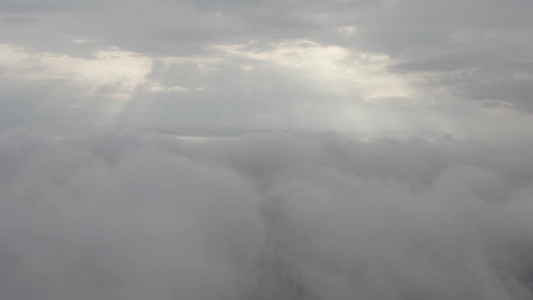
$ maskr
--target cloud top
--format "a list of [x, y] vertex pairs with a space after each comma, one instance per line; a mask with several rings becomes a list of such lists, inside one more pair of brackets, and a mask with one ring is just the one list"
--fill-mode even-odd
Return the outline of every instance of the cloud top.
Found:
[[533, 201], [533, 157], [524, 145], [499, 146], [445, 138], [432, 142], [422, 139], [400, 140], [391, 139], [363, 142], [333, 135], [275, 134], [252, 134], [237, 138], [194, 141], [159, 135], [114, 132], [74, 138], [54, 138], [20, 130], [4, 131], [0, 137], [0, 266], [0, 297], [8, 299], [177, 299], [351, 299], [355, 296], [360, 299], [528, 299], [532, 294]]

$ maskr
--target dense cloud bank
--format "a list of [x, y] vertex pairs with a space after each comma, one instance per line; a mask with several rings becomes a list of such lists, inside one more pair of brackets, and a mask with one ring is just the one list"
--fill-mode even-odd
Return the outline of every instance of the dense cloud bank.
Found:
[[0, 298], [5, 299], [310, 299], [531, 299], [533, 292], [533, 158], [526, 145], [498, 146], [446, 138], [432, 142], [420, 139], [365, 142], [345, 139], [335, 135], [259, 134], [198, 142], [167, 136], [130, 133], [110, 133], [71, 138], [55, 138], [18, 130], [0, 133]]

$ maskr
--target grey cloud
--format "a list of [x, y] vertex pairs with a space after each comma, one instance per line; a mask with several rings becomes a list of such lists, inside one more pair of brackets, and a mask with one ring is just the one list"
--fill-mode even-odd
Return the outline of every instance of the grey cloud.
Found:
[[450, 55], [415, 61], [394, 66], [390, 69], [404, 74], [422, 72], [427, 75], [422, 76], [420, 83], [436, 87], [448, 87], [460, 96], [469, 99], [488, 101], [499, 101], [508, 103], [518, 108], [530, 111], [532, 107], [531, 96], [531, 83], [533, 76], [533, 66], [525, 53], [530, 47], [505, 47], [507, 48], [489, 50], [473, 54], [455, 55]]
[[[0, 129], [24, 126], [41, 133], [17, 129], [0, 131], [0, 298], [5, 299], [304, 299], [531, 299], [533, 295], [533, 158], [530, 131], [532, 56], [528, 42], [533, 36], [531, 18], [533, 6], [529, 0], [497, 1], [280, 1], [96, 1], [4, 1], [0, 7], [0, 45], [20, 62], [5, 60], [0, 71]], [[458, 140], [448, 135], [431, 141], [422, 138], [359, 140], [344, 138], [331, 133], [311, 134], [302, 132], [333, 127], [340, 122], [347, 131], [377, 131], [382, 135], [407, 129], [407, 135], [437, 134], [449, 130], [498, 142]], [[99, 131], [103, 128], [120, 128], [139, 132], [110, 132], [81, 136], [80, 132]], [[97, 58], [101, 50], [118, 59]], [[215, 45], [242, 45], [225, 51]], [[291, 44], [293, 40], [305, 40], [310, 50], [299, 44]], [[60, 132], [59, 136], [46, 136], [42, 132]], [[341, 34], [348, 27], [353, 34]]]
[[[66, 1], [25, 2], [33, 11], [26, 11], [14, 2], [7, 3], [1, 13], [0, 39], [3, 43], [17, 45], [36, 52], [49, 52], [55, 55], [67, 54], [73, 57], [94, 58], [95, 52], [115, 46], [122, 50], [135, 52], [148, 57], [175, 56], [203, 56], [221, 58], [227, 64], [206, 76], [197, 76], [194, 64], [165, 67], [156, 62], [150, 79], [187, 88], [203, 87], [206, 91], [193, 95], [151, 95], [139, 87], [134, 103], [164, 98], [160, 103], [186, 102], [185, 106], [201, 109], [204, 116], [215, 116], [217, 111], [237, 111], [237, 115], [264, 109], [264, 115], [278, 115], [279, 124], [296, 123], [293, 118], [309, 119], [316, 115], [305, 115], [293, 106], [306, 108], [321, 102], [309, 110], [324, 111], [340, 102], [343, 111], [350, 102], [362, 101], [358, 90], [366, 87], [344, 82], [351, 99], [338, 100], [339, 95], [317, 91], [316, 86], [328, 87], [332, 82], [318, 82], [300, 74], [287, 72], [283, 74], [276, 68], [251, 71], [248, 81], [252, 88], [238, 81], [246, 78], [236, 69], [243, 61], [255, 68], [273, 63], [226, 57], [212, 45], [244, 44], [257, 39], [253, 49], [260, 52], [272, 49], [274, 43], [297, 39], [305, 39], [325, 45], [339, 45], [352, 52], [390, 57], [389, 72], [399, 74], [411, 81], [416, 100], [428, 98], [446, 102], [449, 98], [482, 101], [485, 108], [498, 102], [530, 113], [531, 52], [525, 45], [532, 35], [530, 16], [533, 8], [529, 2], [516, 0], [502, 4], [497, 1], [473, 1], [462, 3], [441, 0], [429, 1], [271, 1], [262, 4], [246, 1], [150, 1], [137, 0], [124, 3], [119, 1], [95, 2], [94, 8], [86, 8], [86, 2], [72, 2], [70, 9], [65, 9]], [[350, 37], [339, 34], [339, 28], [353, 26], [355, 33]], [[51, 84], [46, 95], [62, 95], [62, 90], [56, 91], [57, 85]], [[105, 98], [110, 85], [99, 90], [101, 98]], [[406, 97], [404, 95], [388, 95], [384, 98]], [[222, 116], [227, 119], [240, 119], [234, 115]], [[288, 117], [285, 111], [298, 111]], [[241, 118], [255, 119], [258, 114]], [[388, 90], [384, 83], [378, 90]], [[123, 119], [136, 119], [136, 114]], [[19, 98], [26, 93], [19, 89]], [[185, 109], [176, 114], [185, 115]], [[458, 116], [449, 114], [451, 120]]]
[[[219, 3], [210, 2], [160, 1], [153, 3], [142, 1], [136, 1], [123, 4], [119, 2], [97, 3], [98, 9], [90, 10], [80, 8], [75, 14], [54, 7], [53, 3], [42, 3], [42, 7], [48, 7], [49, 11], [36, 9], [39, 25], [45, 33], [61, 35], [74, 35], [94, 37], [104, 40], [107, 46], [118, 46], [131, 51], [161, 55], [179, 55], [202, 52], [206, 45], [220, 43], [243, 43], [251, 40], [278, 41], [289, 38], [310, 38], [331, 33], [329, 21], [324, 22], [317, 15], [327, 13], [337, 5], [318, 1], [314, 2], [296, 2], [274, 1], [265, 5], [258, 6], [252, 3], [231, 2]], [[24, 31], [17, 27], [9, 27], [10, 31], [3, 33], [7, 39], [35, 48], [54, 47], [57, 52], [67, 51], [69, 42], [56, 39], [55, 43], [51, 43], [46, 47], [46, 39], [39, 41], [39, 35], [34, 34], [35, 30]], [[6, 9], [3, 14], [6, 18], [22, 15]], [[336, 16], [329, 16], [327, 20], [335, 20]], [[22, 35], [14, 35], [13, 32], [20, 32]], [[32, 8], [36, 5], [27, 4]]]
[[100, 7], [99, 1], [88, 1], [84, 0], [68, 1], [61, 0], [29, 1], [21, 1], [7, 0], [3, 1], [0, 12], [23, 13], [53, 12], [64, 11], [74, 11], [81, 10], [94, 9]]
[[[370, 25], [368, 38], [373, 39], [372, 33], [376, 33], [376, 38], [387, 38], [379, 42], [395, 53], [403, 62], [391, 68], [409, 74], [418, 75], [420, 81], [428, 84], [429, 93], [438, 94], [440, 88], [445, 88], [464, 99], [483, 100], [496, 100], [509, 103], [521, 109], [531, 110], [530, 100], [528, 96], [530, 82], [515, 77], [532, 77], [530, 65], [531, 57], [530, 45], [523, 41], [529, 40], [533, 32], [529, 18], [533, 7], [526, 1], [515, 1], [511, 3], [481, 2], [462, 3], [431, 1], [423, 4], [418, 2], [405, 2], [405, 6], [400, 3], [398, 11], [391, 12], [382, 31], [374, 31]], [[420, 39], [410, 35], [422, 31], [429, 35]], [[393, 33], [379, 33], [387, 30], [394, 25]]]
[[529, 145], [495, 145], [445, 138], [432, 142], [421, 139], [402, 140], [386, 139], [368, 143], [342, 138], [332, 134], [315, 135], [295, 134], [254, 134], [236, 138], [188, 141], [170, 136], [130, 133], [111, 133], [57, 139], [20, 130], [3, 131], [0, 138], [1, 185], [0, 252], [0, 296], [13, 299], [56, 299], [61, 297], [83, 299], [143, 299], [156, 296], [160, 299], [268, 299], [351, 299], [355, 295], [362, 299], [449, 299], [467, 296], [471, 299], [528, 299], [531, 295], [532, 244], [531, 200], [533, 173]]
[[[70, 26], [63, 28], [55, 28], [64, 32], [75, 30], [82, 34], [94, 34], [133, 51], [170, 54], [168, 46], [178, 52], [181, 37], [180, 30], [187, 32], [200, 32], [200, 35], [185, 35], [186, 40], [196, 37], [203, 43], [213, 43], [221, 41], [245, 42], [250, 39], [261, 39], [274, 41], [289, 38], [308, 38], [320, 40], [332, 40], [333, 29], [339, 26], [353, 25], [358, 27], [364, 38], [358, 39], [359, 44], [377, 51], [384, 51], [395, 55], [404, 52], [407, 48], [425, 45], [440, 46], [450, 44], [449, 37], [455, 30], [471, 29], [475, 32], [489, 32], [495, 29], [503, 30], [517, 28], [529, 28], [529, 14], [531, 7], [527, 1], [515, 1], [503, 4], [493, 1], [480, 1], [458, 4], [447, 1], [401, 1], [395, 2], [375, 1], [272, 1], [258, 5], [252, 2], [232, 1], [219, 2], [203, 1], [160, 1], [156, 3], [149, 3], [142, 1], [135, 1], [123, 6], [118, 2], [112, 2], [102, 6], [102, 10], [77, 14], [74, 19], [71, 15], [58, 12], [56, 17]], [[169, 43], [166, 47], [163, 41], [154, 38], [154, 34]], [[343, 38], [336, 38], [336, 43], [342, 43]], [[141, 39], [145, 41], [145, 45], [140, 44]], [[343, 41], [350, 45], [352, 41]]]

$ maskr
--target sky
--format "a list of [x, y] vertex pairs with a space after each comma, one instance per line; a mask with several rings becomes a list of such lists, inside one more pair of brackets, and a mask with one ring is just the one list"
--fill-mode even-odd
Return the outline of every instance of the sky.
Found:
[[0, 299], [21, 300], [176, 300], [450, 300], [533, 300], [533, 101], [533, 3], [529, 0], [366, 0], [354, 1], [132, 0], [128, 1], [0, 0]]
[[82, 131], [115, 128], [171, 132], [183, 135], [227, 136], [260, 130], [317, 131], [329, 130], [362, 136], [439, 136], [448, 134], [458, 138], [501, 139], [514, 135], [531, 136], [528, 129], [533, 125], [531, 95], [532, 72], [533, 4], [527, 0], [496, 1], [492, 0], [452, 1], [443, 0], [323, 1], [156, 1], [137, 0], [125, 1], [4, 0], [0, 6], [0, 128], [25, 127], [50, 132]]

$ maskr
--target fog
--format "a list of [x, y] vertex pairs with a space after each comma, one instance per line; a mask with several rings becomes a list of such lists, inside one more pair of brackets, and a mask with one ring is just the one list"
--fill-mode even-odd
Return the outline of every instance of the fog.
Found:
[[498, 145], [470, 140], [457, 140], [446, 136], [433, 141], [417, 138], [361, 141], [332, 134], [258, 133], [232, 138], [193, 140], [152, 133], [112, 132], [61, 138], [15, 129], [0, 133], [0, 299], [159, 299], [236, 299], [240, 300], [285, 299], [481, 299], [531, 299], [533, 292], [533, 157], [528, 144]]

